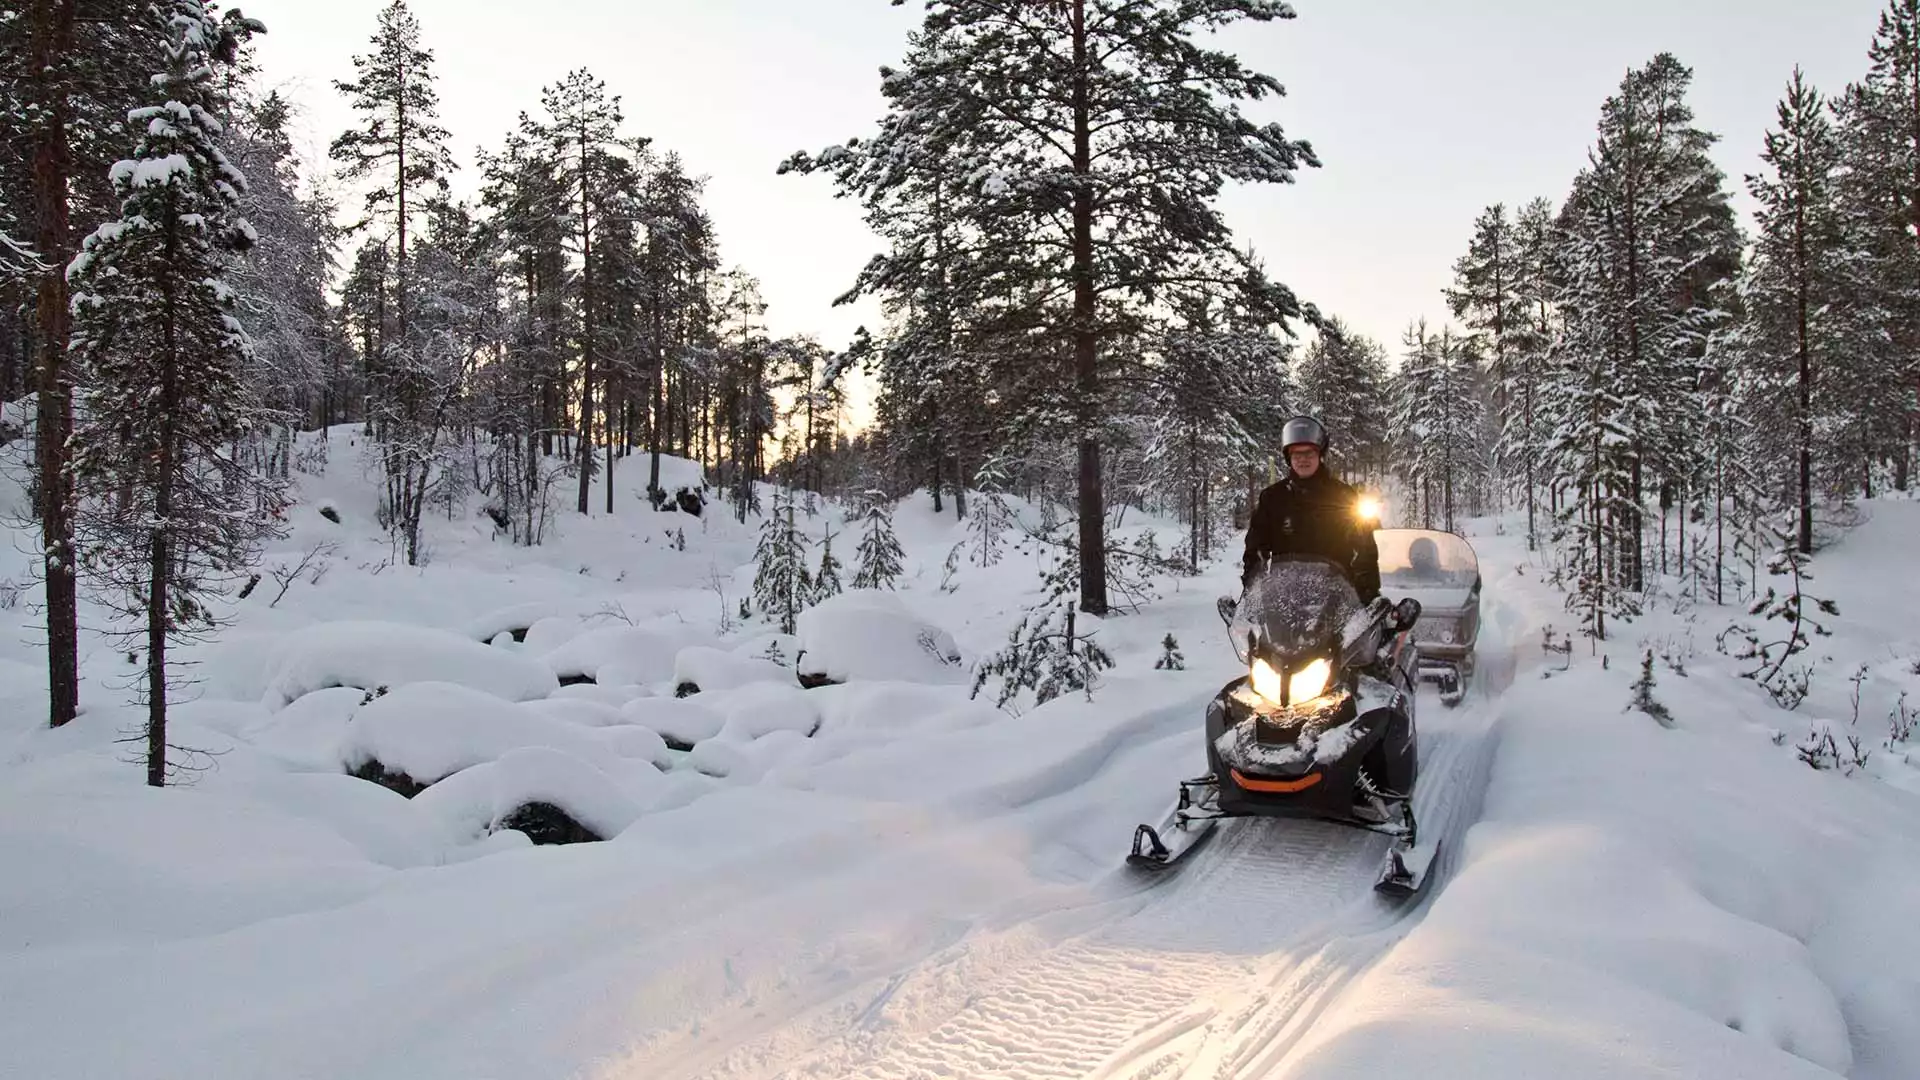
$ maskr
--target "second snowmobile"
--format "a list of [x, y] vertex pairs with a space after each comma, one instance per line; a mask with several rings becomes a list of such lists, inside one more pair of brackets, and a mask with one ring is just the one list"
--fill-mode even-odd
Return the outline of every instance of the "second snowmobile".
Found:
[[1420, 842], [1412, 802], [1418, 764], [1415, 717], [1420, 660], [1408, 632], [1420, 618], [1420, 601], [1377, 599], [1365, 607], [1336, 563], [1315, 556], [1277, 556], [1250, 582], [1239, 601], [1222, 598], [1221, 613], [1246, 673], [1226, 684], [1207, 706], [1205, 729], [1208, 775], [1182, 782], [1174, 805], [1159, 824], [1137, 826], [1128, 863], [1153, 870], [1170, 866], [1198, 845], [1222, 819], [1247, 816], [1321, 819], [1382, 833], [1395, 839], [1375, 888], [1388, 894], [1410, 895], [1420, 888], [1437, 846]]
[[1442, 702], [1450, 706], [1460, 702], [1474, 673], [1482, 580], [1476, 554], [1470, 543], [1455, 533], [1423, 529], [1380, 529], [1375, 531], [1383, 593], [1393, 597], [1418, 599], [1422, 614], [1412, 636], [1419, 649], [1419, 677], [1437, 684]]

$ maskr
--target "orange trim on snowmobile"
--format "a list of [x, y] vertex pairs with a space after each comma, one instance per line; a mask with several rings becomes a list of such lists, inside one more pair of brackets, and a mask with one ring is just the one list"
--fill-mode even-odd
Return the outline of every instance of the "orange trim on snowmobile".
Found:
[[1246, 790], [1265, 793], [1295, 793], [1306, 789], [1318, 783], [1324, 777], [1320, 772], [1311, 773], [1298, 780], [1289, 781], [1256, 779], [1245, 776], [1236, 769], [1229, 770], [1234, 782]]

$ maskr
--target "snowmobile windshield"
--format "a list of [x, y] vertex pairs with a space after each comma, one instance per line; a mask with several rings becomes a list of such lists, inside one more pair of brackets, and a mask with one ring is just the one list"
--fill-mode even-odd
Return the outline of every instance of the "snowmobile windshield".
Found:
[[1357, 593], [1340, 569], [1329, 561], [1307, 557], [1283, 557], [1275, 560], [1247, 586], [1229, 627], [1234, 647], [1242, 663], [1250, 663], [1255, 654], [1264, 654], [1275, 666], [1290, 665], [1293, 661], [1310, 656], [1330, 656], [1340, 647], [1340, 636], [1347, 621], [1361, 608]]
[[1472, 601], [1472, 592], [1480, 585], [1480, 573], [1475, 552], [1468, 542], [1456, 534], [1435, 530], [1413, 529], [1382, 529], [1375, 532], [1383, 592], [1395, 599], [1411, 596], [1420, 600], [1424, 608], [1435, 610], [1466, 608]]

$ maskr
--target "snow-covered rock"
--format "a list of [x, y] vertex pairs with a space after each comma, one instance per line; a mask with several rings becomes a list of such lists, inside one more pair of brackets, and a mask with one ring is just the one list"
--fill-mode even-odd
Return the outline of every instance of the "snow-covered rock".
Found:
[[510, 702], [456, 684], [425, 682], [405, 685], [361, 708], [348, 727], [338, 757], [349, 771], [377, 762], [389, 774], [401, 773], [420, 784], [431, 784], [461, 770], [527, 747], [547, 747], [590, 760], [602, 756], [590, 733], [530, 711]]
[[694, 646], [680, 650], [675, 659], [672, 675], [676, 687], [693, 686], [704, 692], [729, 690], [753, 683], [771, 683], [783, 685], [797, 685], [793, 671], [765, 659], [736, 655], [714, 647]]
[[530, 804], [545, 803], [555, 807], [602, 840], [616, 836], [641, 815], [640, 803], [604, 772], [576, 756], [546, 747], [525, 747], [506, 752], [497, 760], [478, 764], [447, 777], [414, 798], [414, 808], [433, 819], [450, 839], [471, 841], [499, 828], [515, 811]]
[[278, 709], [306, 694], [331, 687], [394, 688], [411, 683], [436, 682], [457, 684], [511, 702], [547, 697], [559, 686], [551, 669], [539, 661], [509, 653], [444, 630], [382, 622], [342, 621], [323, 623], [287, 635], [277, 643], [261, 696], [269, 708]]
[[576, 680], [583, 677], [600, 683], [647, 684], [665, 681], [675, 674], [675, 655], [681, 643], [656, 630], [614, 624], [588, 630], [544, 653], [542, 658], [560, 680]]
[[957, 644], [950, 633], [911, 614], [897, 596], [888, 591], [862, 589], [846, 591], [802, 612], [798, 619], [799, 652], [796, 667], [800, 679], [810, 685], [865, 680], [889, 680], [946, 685], [965, 683], [968, 678]]
[[728, 719], [724, 713], [693, 699], [659, 698], [644, 698], [629, 703], [620, 710], [628, 722], [658, 733], [670, 744], [682, 748], [690, 748], [718, 734]]

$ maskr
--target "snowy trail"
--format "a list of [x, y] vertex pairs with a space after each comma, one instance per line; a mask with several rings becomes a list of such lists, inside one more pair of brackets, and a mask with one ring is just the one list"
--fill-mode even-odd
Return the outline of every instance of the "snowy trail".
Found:
[[[679, 1061], [671, 1073], [713, 1080], [905, 1080], [991, 1075], [1016, 1080], [1255, 1076], [1279, 1063], [1329, 1004], [1411, 927], [1454, 871], [1463, 835], [1478, 815], [1494, 751], [1493, 724], [1499, 694], [1513, 679], [1512, 622], [1490, 610], [1477, 686], [1460, 708], [1447, 710], [1429, 689], [1421, 699], [1423, 773], [1416, 804], [1424, 830], [1444, 841], [1429, 892], [1413, 903], [1397, 904], [1371, 892], [1387, 838], [1330, 824], [1255, 819], [1228, 822], [1193, 864], [1157, 883], [1116, 871], [1110, 899], [970, 935], [895, 974], [880, 987], [792, 1018], [703, 1062]], [[1170, 783], [1166, 764], [1194, 737], [1190, 725], [1167, 734], [1159, 725], [1106, 766]], [[1116, 822], [1116, 845], [1130, 823]]]

